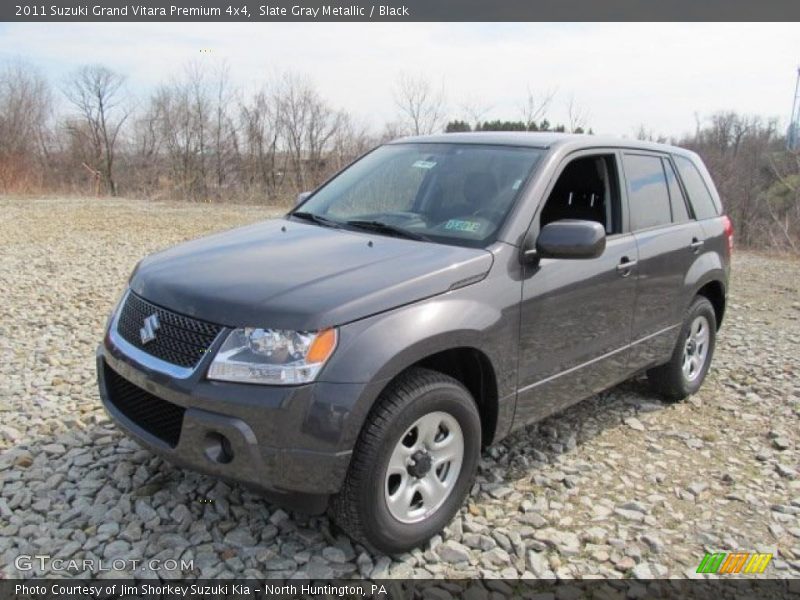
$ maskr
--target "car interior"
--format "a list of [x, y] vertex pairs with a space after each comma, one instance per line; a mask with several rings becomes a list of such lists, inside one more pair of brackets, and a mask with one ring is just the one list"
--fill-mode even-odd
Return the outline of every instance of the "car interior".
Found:
[[610, 155], [581, 157], [570, 162], [561, 173], [541, 212], [540, 223], [542, 227], [551, 222], [563, 219], [577, 219], [595, 221], [603, 225], [608, 235], [621, 231], [619, 215], [619, 195], [614, 157]]
[[488, 230], [494, 229], [506, 214], [527, 174], [525, 163], [520, 160], [519, 164], [512, 161], [493, 162], [465, 161], [452, 166], [450, 170], [443, 170], [422, 185], [415, 206], [430, 223], [445, 228], [450, 219], [468, 219], [481, 225], [481, 229]]

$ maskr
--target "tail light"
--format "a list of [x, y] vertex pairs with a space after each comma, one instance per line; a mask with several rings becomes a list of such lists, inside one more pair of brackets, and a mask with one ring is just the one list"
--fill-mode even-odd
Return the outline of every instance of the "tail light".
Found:
[[722, 216], [724, 228], [724, 234], [727, 241], [729, 254], [732, 254], [733, 250], [733, 237], [734, 235], [733, 224], [730, 218], [726, 215]]

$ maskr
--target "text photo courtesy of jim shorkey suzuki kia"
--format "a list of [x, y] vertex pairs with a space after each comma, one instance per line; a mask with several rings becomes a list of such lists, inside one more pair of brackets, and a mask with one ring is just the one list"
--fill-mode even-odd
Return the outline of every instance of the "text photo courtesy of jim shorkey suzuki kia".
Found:
[[308, 597], [318, 596], [357, 597], [371, 596], [376, 597], [386, 597], [389, 593], [386, 585], [375, 583], [342, 582], [341, 584], [317, 584], [307, 583], [279, 584], [265, 583], [256, 587], [252, 582], [242, 583], [214, 583], [210, 584], [190, 583], [170, 583], [160, 582], [154, 583], [138, 582], [133, 584], [100, 582], [92, 584], [63, 582], [59, 583], [38, 584], [22, 583], [15, 584], [16, 593], [27, 595], [52, 595], [58, 597], [78, 597], [83, 596], [100, 597], [104, 596], [185, 597], [193, 598], [226, 595], [233, 597], [251, 597], [255, 594], [262, 593], [267, 596], [290, 596], [302, 595]]
[[[672, 3], [664, 6], [632, 0], [624, 13], [611, 12], [611, 3], [576, 0], [539, 8], [514, 0], [499, 6], [436, 0], [387, 4], [305, 2], [132, 4], [105, 2], [0, 5], [0, 290], [0, 598], [75, 597], [353, 596], [386, 598], [594, 595], [613, 588], [626, 595], [791, 597], [800, 571], [800, 354], [800, 57], [796, 43], [799, 6]], [[731, 22], [713, 22], [713, 6]]]

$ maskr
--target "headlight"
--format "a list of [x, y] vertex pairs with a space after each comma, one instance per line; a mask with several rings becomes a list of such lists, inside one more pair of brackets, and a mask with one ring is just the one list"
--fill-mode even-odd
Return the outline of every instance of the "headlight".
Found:
[[306, 383], [314, 380], [320, 370], [334, 350], [337, 342], [337, 330], [327, 329], [315, 332], [291, 331], [257, 328], [235, 329], [230, 333], [213, 360], [208, 373], [208, 379], [253, 383], [285, 385]]

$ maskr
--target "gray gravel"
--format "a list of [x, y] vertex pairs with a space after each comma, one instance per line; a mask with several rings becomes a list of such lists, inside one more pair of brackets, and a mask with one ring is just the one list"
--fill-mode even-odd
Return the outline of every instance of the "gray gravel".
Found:
[[[194, 560], [194, 575], [206, 577], [427, 577], [444, 575], [470, 577], [625, 577], [692, 576], [705, 551], [769, 551], [776, 555], [768, 570], [773, 577], [800, 576], [800, 486], [798, 453], [800, 402], [800, 262], [736, 252], [734, 286], [712, 373], [700, 393], [680, 405], [666, 405], [651, 394], [643, 380], [630, 381], [517, 434], [486, 452], [470, 499], [455, 520], [426, 547], [398, 557], [373, 556], [352, 543], [327, 520], [285, 512], [245, 489], [175, 468], [118, 434], [101, 409], [95, 386], [94, 351], [108, 313], [139, 256], [201, 234], [261, 219], [270, 212], [256, 207], [161, 204], [116, 200], [24, 199], [0, 199], [0, 290], [0, 545], [0, 574], [31, 576], [45, 574], [38, 569], [17, 573], [13, 561], [20, 554], [48, 554], [63, 559]], [[182, 573], [163, 569], [136, 573], [170, 578]]]

